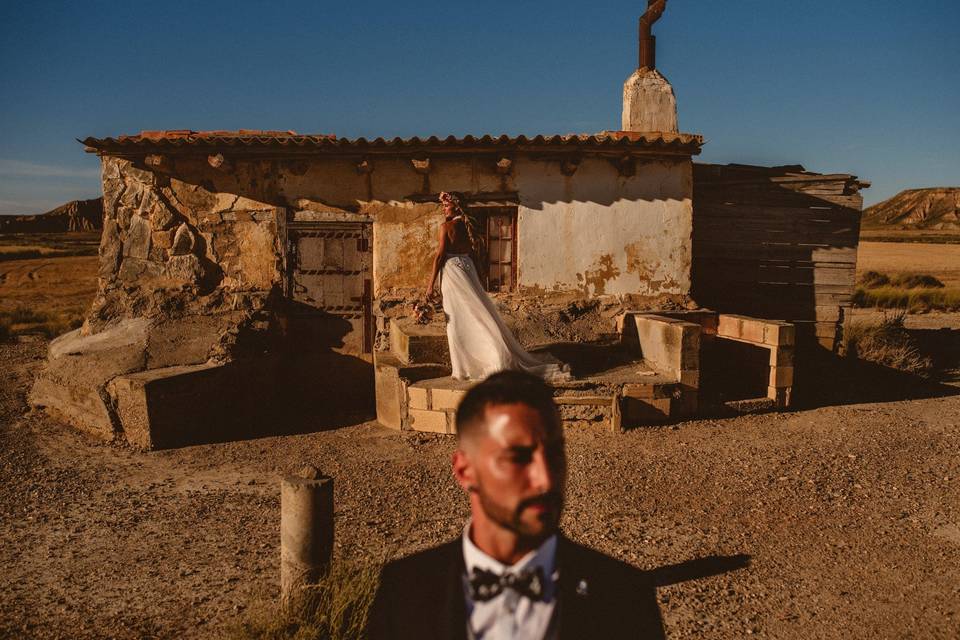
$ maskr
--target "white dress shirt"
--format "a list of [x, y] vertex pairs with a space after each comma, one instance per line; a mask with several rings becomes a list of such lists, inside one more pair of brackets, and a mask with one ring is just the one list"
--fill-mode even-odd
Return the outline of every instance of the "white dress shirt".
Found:
[[[522, 639], [540, 640], [556, 636], [556, 625], [552, 624], [557, 603], [556, 572], [555, 560], [557, 543], [556, 535], [551, 536], [538, 548], [530, 552], [512, 566], [505, 565], [481, 551], [470, 539], [470, 523], [468, 523], [462, 537], [466, 573], [463, 577], [467, 624], [467, 637], [478, 640]], [[474, 602], [471, 596], [469, 580], [475, 567], [501, 574], [507, 572], [516, 573], [525, 569], [532, 569], [538, 566], [542, 568], [544, 577], [543, 600], [534, 601], [510, 588], [504, 588], [502, 592], [488, 601]]]

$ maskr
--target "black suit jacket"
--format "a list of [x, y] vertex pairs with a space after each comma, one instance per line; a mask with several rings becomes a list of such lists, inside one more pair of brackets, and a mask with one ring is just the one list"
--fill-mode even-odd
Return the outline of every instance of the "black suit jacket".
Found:
[[[654, 585], [650, 575], [615, 559], [577, 544], [560, 535], [558, 539], [556, 563], [559, 570], [559, 640], [572, 640], [600, 638], [663, 639], [664, 633]], [[461, 538], [448, 543], [387, 564], [382, 571], [380, 583], [370, 614], [367, 634], [371, 640], [410, 638], [441, 640], [466, 640], [466, 610], [461, 576], [465, 570]], [[577, 589], [583, 581], [587, 589]]]

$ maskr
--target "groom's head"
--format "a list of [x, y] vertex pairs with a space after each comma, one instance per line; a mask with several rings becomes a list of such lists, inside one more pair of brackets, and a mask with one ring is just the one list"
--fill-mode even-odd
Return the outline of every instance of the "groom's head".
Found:
[[566, 468], [562, 425], [549, 387], [539, 378], [522, 372], [507, 371], [495, 374], [469, 390], [458, 407], [456, 418], [458, 445], [453, 461], [454, 473], [458, 482], [469, 494], [475, 524], [483, 523], [512, 532], [522, 539], [533, 542], [544, 539], [556, 532], [562, 507]]

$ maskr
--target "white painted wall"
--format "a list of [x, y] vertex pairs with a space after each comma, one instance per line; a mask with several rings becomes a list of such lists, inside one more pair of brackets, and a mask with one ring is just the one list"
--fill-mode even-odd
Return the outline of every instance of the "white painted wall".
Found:
[[586, 158], [572, 176], [562, 175], [559, 162], [518, 157], [515, 178], [520, 197], [518, 217], [518, 280], [521, 290], [546, 291], [579, 290], [588, 295], [615, 294], [688, 294], [690, 289], [692, 214], [692, 166], [690, 160], [637, 161], [636, 174], [630, 177], [621, 176], [615, 165], [603, 158]]

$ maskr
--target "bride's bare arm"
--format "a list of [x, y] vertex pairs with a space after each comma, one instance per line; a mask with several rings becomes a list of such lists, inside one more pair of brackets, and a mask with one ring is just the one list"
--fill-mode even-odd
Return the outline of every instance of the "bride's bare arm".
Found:
[[434, 260], [431, 276], [426, 291], [426, 295], [428, 298], [433, 295], [436, 279], [447, 251], [447, 244], [448, 240], [447, 236], [446, 223], [441, 224], [439, 235], [438, 248]]

